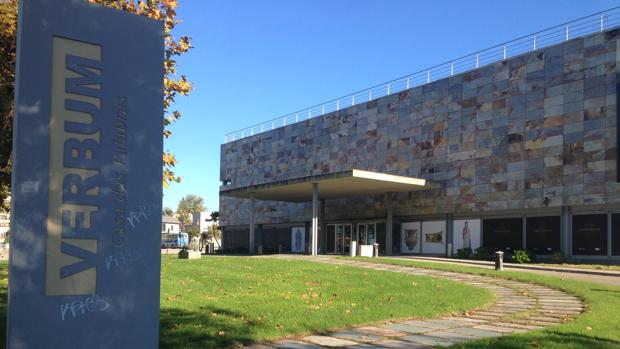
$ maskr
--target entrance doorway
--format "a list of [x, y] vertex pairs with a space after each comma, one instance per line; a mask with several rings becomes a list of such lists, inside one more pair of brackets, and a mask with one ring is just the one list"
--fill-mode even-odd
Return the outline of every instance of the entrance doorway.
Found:
[[358, 245], [371, 245], [377, 242], [377, 236], [376, 223], [357, 223], [358, 241]]
[[349, 254], [350, 252], [351, 241], [353, 232], [353, 224], [327, 224], [326, 229], [326, 253], [343, 254]]

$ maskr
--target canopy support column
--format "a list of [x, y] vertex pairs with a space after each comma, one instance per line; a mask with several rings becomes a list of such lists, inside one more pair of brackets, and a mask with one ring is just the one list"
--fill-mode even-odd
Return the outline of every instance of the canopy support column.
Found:
[[319, 211], [318, 207], [319, 203], [319, 198], [318, 183], [313, 183], [312, 202], [312, 223], [311, 246], [311, 252], [312, 256], [317, 255], [318, 239], [318, 217]]
[[393, 212], [392, 193], [387, 191], [386, 195], [386, 199], [387, 215], [386, 224], [385, 251], [386, 255], [392, 255], [393, 243]]
[[254, 215], [255, 207], [255, 200], [254, 193], [250, 193], [250, 219], [249, 240], [249, 254], [254, 254], [255, 252], [255, 247], [254, 249], [255, 241], [255, 219]]

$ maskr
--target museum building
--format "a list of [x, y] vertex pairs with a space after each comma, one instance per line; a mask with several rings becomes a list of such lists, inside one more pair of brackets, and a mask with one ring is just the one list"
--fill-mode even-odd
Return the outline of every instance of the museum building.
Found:
[[225, 251], [257, 253], [304, 253], [349, 254], [352, 240], [359, 245], [378, 243], [381, 254], [454, 255], [459, 249], [484, 247], [508, 252], [526, 248], [541, 256], [562, 255], [571, 259], [620, 259], [620, 187], [618, 175], [618, 70], [620, 29], [604, 29], [601, 16], [601, 31], [569, 38], [547, 46], [537, 45], [535, 33], [533, 47], [514, 55], [506, 50], [515, 46], [503, 45], [503, 56], [482, 65], [482, 54], [475, 55], [475, 65], [455, 73], [455, 64], [448, 62], [449, 73], [424, 72], [425, 81], [415, 84], [412, 77], [375, 88], [334, 101], [325, 106], [307, 110], [300, 118], [299, 113], [263, 124], [227, 138], [221, 148], [220, 181], [220, 205], [223, 245]]

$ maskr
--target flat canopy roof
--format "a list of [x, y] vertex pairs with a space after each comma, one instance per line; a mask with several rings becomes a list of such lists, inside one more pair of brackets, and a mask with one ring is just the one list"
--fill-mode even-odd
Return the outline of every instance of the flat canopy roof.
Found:
[[220, 190], [220, 195], [229, 197], [244, 198], [250, 198], [253, 192], [255, 199], [288, 202], [303, 202], [312, 201], [313, 183], [318, 183], [319, 198], [324, 199], [334, 199], [355, 196], [362, 196], [380, 194], [388, 192], [406, 192], [424, 189], [428, 188], [426, 179], [393, 175], [354, 169], [346, 171], [314, 176], [310, 176], [226, 190]]

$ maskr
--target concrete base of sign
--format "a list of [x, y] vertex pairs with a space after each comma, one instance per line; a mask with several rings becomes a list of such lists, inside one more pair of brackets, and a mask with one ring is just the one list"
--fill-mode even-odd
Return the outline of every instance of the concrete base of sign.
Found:
[[178, 258], [181, 259], [200, 259], [202, 254], [198, 251], [188, 250], [181, 250], [178, 254]]

